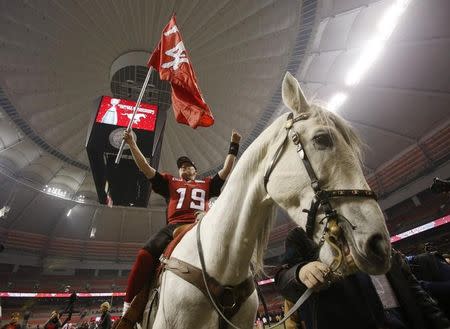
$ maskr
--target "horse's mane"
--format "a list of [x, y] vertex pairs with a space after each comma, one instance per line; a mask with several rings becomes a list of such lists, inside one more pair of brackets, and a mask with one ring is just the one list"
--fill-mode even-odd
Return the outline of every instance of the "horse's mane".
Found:
[[254, 275], [266, 275], [264, 271], [264, 255], [267, 248], [268, 243], [274, 218], [275, 210], [274, 206], [271, 211], [267, 215], [269, 219], [264, 222], [266, 223], [260, 232], [257, 238], [255, 248], [252, 256], [251, 263], [253, 269]]
[[363, 162], [363, 149], [365, 146], [358, 135], [348, 121], [330, 111], [326, 110], [326, 108], [320, 103], [318, 102], [311, 105], [311, 110], [313, 111], [314, 115], [319, 117], [323, 124], [327, 126], [335, 126], [337, 130], [341, 133], [346, 142], [350, 147], [357, 160], [362, 164]]

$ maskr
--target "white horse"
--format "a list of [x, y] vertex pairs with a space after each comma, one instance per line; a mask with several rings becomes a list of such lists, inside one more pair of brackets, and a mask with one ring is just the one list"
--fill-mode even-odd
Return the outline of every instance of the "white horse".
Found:
[[[237, 285], [251, 275], [250, 264], [255, 257], [262, 265], [262, 256], [267, 243], [275, 206], [281, 206], [299, 226], [306, 228], [307, 214], [301, 210], [310, 208], [311, 200], [318, 197], [316, 184], [312, 187], [310, 178], [301, 157], [308, 160], [323, 190], [362, 190], [367, 193], [369, 188], [362, 171], [360, 159], [360, 145], [356, 136], [343, 119], [315, 105], [309, 105], [296, 79], [288, 72], [283, 80], [282, 91], [284, 103], [292, 112], [294, 120], [290, 120], [286, 113], [272, 123], [243, 153], [219, 198], [202, 220], [200, 232], [206, 270], [209, 275], [225, 286]], [[346, 275], [355, 270], [355, 264], [359, 270], [372, 274], [385, 273], [389, 267], [390, 248], [389, 237], [382, 212], [370, 193], [363, 198], [357, 193], [353, 196], [347, 191], [343, 198], [330, 197], [328, 205], [333, 209], [321, 206], [312, 216], [315, 223], [312, 236], [316, 242], [322, 244], [319, 260], [331, 266], [334, 262], [336, 272]], [[202, 292], [170, 271], [165, 271], [162, 277], [159, 305], [153, 327], [157, 329], [176, 328], [218, 328], [219, 315]], [[196, 227], [181, 240], [171, 256], [201, 268], [196, 239]], [[235, 325], [241, 328], [252, 328], [258, 305], [257, 295], [255, 290], [230, 320]], [[325, 226], [327, 232], [339, 230], [340, 234], [323, 239]], [[334, 221], [334, 225], [328, 227], [325, 221], [320, 222], [324, 216]], [[300, 143], [296, 145], [291, 139], [292, 134], [298, 134]], [[327, 216], [334, 209], [339, 216]], [[351, 258], [355, 262], [352, 267], [346, 260]], [[344, 255], [336, 265], [336, 257]], [[288, 120], [292, 127], [286, 130]], [[264, 176], [269, 177], [265, 185]]]

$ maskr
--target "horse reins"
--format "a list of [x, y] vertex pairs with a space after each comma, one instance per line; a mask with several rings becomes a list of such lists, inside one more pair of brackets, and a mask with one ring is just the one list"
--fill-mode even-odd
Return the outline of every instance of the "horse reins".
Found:
[[[200, 229], [202, 220], [202, 217], [198, 222], [196, 229], [196, 235], [198, 254], [200, 260], [202, 273], [202, 278], [205, 285], [206, 291], [209, 297], [211, 303], [216, 311], [223, 320], [230, 326], [235, 329], [241, 329], [241, 328], [233, 324], [223, 313], [215, 302], [207, 283], [208, 279], [208, 273], [207, 273], [201, 241], [200, 233]], [[308, 288], [297, 301], [289, 311], [285, 314], [284, 318], [275, 324], [269, 327], [268, 329], [272, 329], [288, 320], [288, 319], [309, 297], [313, 291], [311, 288]]]

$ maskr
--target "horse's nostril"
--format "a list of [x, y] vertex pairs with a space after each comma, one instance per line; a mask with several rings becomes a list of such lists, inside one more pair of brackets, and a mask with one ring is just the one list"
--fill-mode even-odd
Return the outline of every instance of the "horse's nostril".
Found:
[[381, 258], [385, 258], [387, 255], [387, 248], [386, 243], [383, 238], [381, 234], [374, 234], [368, 239], [367, 244], [367, 249], [368, 253], [376, 257]]

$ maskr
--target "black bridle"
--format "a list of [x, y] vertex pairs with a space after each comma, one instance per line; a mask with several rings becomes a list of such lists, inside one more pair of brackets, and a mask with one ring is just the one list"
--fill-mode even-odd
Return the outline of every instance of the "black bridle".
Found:
[[309, 116], [306, 114], [302, 114], [294, 118], [292, 112], [288, 116], [285, 128], [286, 130], [286, 135], [283, 141], [277, 149], [264, 175], [264, 187], [267, 193], [267, 185], [270, 176], [284, 148], [289, 137], [296, 147], [297, 153], [302, 161], [311, 181], [311, 186], [314, 192], [314, 196], [309, 209], [303, 209], [307, 214], [306, 232], [308, 237], [312, 239], [318, 210], [322, 207], [325, 215], [321, 222], [326, 221], [324, 233], [326, 233], [329, 220], [334, 220], [337, 224], [339, 219], [343, 219], [350, 223], [353, 230], [357, 228], [352, 224], [343, 216], [339, 215], [330, 203], [330, 199], [334, 198], [351, 197], [369, 198], [377, 200], [377, 196], [372, 190], [352, 189], [330, 190], [325, 190], [321, 189], [319, 181], [306, 154], [298, 133], [292, 129], [294, 123], [301, 120], [306, 120]]

